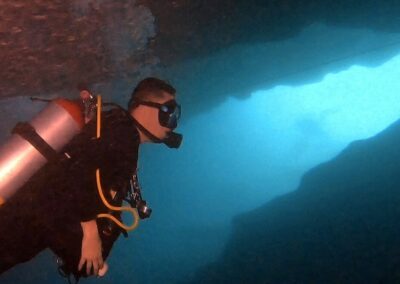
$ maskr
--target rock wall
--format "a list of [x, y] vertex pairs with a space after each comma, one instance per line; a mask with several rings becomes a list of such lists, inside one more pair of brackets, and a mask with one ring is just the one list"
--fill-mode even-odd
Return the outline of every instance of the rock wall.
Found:
[[190, 283], [374, 283], [400, 283], [400, 246], [398, 239], [400, 228], [400, 147], [400, 120], [396, 123], [375, 137], [367, 140], [354, 142], [334, 159], [313, 169], [305, 175], [299, 188], [295, 192], [282, 196], [247, 214], [236, 218], [232, 235], [223, 255], [219, 261], [203, 268]]

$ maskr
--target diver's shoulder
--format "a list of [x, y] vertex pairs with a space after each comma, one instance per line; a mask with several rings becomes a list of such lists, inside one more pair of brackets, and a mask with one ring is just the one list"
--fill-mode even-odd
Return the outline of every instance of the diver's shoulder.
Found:
[[107, 130], [112, 133], [117, 134], [117, 133], [123, 136], [131, 136], [129, 137], [135, 136], [140, 137], [133, 119], [129, 112], [122, 108], [114, 108], [104, 112], [103, 117], [102, 123]]
[[111, 122], [128, 122], [132, 121], [132, 119], [130, 113], [126, 110], [122, 108], [118, 107], [116, 107], [109, 110], [103, 111], [102, 114], [106, 121]]

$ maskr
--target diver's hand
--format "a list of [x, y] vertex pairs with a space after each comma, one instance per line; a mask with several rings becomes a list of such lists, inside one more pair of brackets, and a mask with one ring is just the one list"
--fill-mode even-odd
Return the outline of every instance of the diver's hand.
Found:
[[106, 274], [108, 270], [108, 266], [107, 262], [104, 262], [104, 264], [102, 268], [100, 270], [99, 268], [98, 277], [102, 277]]
[[103, 267], [102, 249], [101, 240], [98, 231], [96, 220], [92, 220], [87, 222], [81, 222], [83, 232], [82, 245], [81, 256], [80, 261], [78, 267], [78, 269], [80, 272], [86, 262], [86, 274], [90, 276], [93, 267], [93, 274], [97, 276], [100, 268], [101, 270]]

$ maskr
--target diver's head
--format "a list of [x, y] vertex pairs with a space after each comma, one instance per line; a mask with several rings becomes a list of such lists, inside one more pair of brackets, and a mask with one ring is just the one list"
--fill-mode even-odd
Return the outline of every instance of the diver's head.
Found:
[[139, 130], [141, 142], [149, 142], [164, 143], [171, 147], [175, 148], [179, 147], [182, 137], [178, 134], [174, 133], [173, 131], [177, 126], [178, 121], [180, 117], [180, 106], [176, 100], [176, 90], [169, 84], [157, 78], [148, 78], [141, 81], [134, 90], [128, 105], [128, 110], [136, 122]]

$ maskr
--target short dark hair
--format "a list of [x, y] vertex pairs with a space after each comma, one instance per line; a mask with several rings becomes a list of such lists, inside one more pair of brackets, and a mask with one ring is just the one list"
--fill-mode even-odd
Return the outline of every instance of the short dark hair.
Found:
[[148, 78], [141, 80], [133, 91], [130, 99], [128, 103], [128, 110], [131, 110], [135, 105], [135, 100], [146, 100], [152, 97], [155, 98], [159, 98], [163, 97], [163, 91], [175, 97], [176, 92], [175, 88], [171, 86], [168, 82], [162, 80], [154, 77], [148, 77]]

